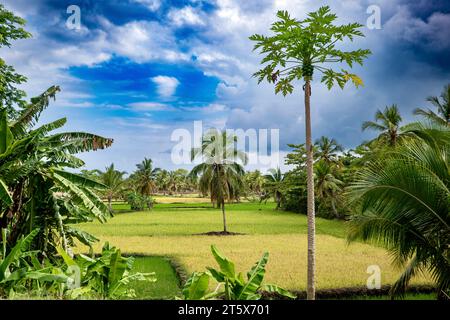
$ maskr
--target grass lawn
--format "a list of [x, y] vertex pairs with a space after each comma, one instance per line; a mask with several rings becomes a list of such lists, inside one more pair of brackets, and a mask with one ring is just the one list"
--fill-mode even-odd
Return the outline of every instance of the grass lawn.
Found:
[[[104, 241], [109, 241], [126, 253], [145, 254], [174, 258], [183, 266], [188, 273], [195, 271], [203, 271], [206, 266], [216, 266], [210, 252], [210, 245], [215, 244], [227, 256], [235, 262], [239, 271], [246, 271], [257, 261], [264, 251], [269, 251], [270, 255], [267, 271], [266, 281], [280, 285], [291, 290], [302, 290], [306, 289], [307, 225], [306, 216], [297, 214], [273, 210], [274, 204], [246, 203], [227, 205], [228, 230], [246, 235], [222, 237], [196, 235], [210, 231], [220, 231], [222, 227], [220, 210], [211, 208], [209, 203], [198, 203], [166, 204], [162, 203], [156, 205], [152, 212], [119, 213], [106, 224], [101, 224], [96, 222], [82, 225], [82, 229], [92, 233]], [[400, 271], [392, 266], [388, 255], [384, 249], [360, 243], [347, 244], [345, 238], [345, 223], [341, 221], [334, 221], [317, 218], [317, 285], [318, 289], [358, 286], [365, 286], [368, 276], [366, 272], [368, 265], [378, 265], [382, 270], [382, 284], [392, 283], [398, 276]], [[413, 283], [427, 283], [426, 278], [416, 278]]]

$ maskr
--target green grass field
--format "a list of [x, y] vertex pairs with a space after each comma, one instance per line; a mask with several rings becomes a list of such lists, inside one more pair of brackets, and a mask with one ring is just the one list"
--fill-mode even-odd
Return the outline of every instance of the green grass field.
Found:
[[[106, 224], [95, 222], [81, 225], [82, 229], [92, 233], [103, 241], [109, 241], [126, 253], [164, 257], [178, 261], [187, 273], [205, 270], [205, 267], [216, 265], [210, 253], [210, 247], [213, 243], [227, 256], [235, 262], [238, 270], [247, 272], [266, 250], [270, 255], [266, 276], [267, 283], [275, 283], [290, 290], [304, 290], [306, 286], [306, 271], [307, 225], [306, 216], [287, 212], [273, 210], [274, 204], [243, 203], [227, 205], [228, 230], [245, 235], [223, 237], [198, 235], [205, 232], [222, 230], [221, 212], [207, 203], [188, 202], [182, 203], [160, 203], [152, 211], [119, 213]], [[366, 271], [369, 265], [378, 265], [382, 270], [382, 284], [390, 284], [396, 280], [401, 270], [392, 267], [388, 253], [381, 248], [361, 243], [353, 243], [348, 245], [345, 239], [346, 227], [344, 222], [317, 218], [317, 258], [317, 288], [321, 289], [360, 286], [365, 286], [369, 275]], [[173, 271], [167, 261], [161, 258], [148, 258], [141, 266], [146, 272], [155, 271], [160, 283], [138, 289], [140, 298], [165, 298], [177, 292], [178, 279], [172, 277], [169, 271], [164, 271], [163, 265]], [[430, 283], [424, 276], [415, 279], [412, 283]], [[115, 204], [115, 208], [124, 211], [129, 210], [125, 204]], [[95, 249], [100, 250], [101, 243]]]
[[138, 299], [173, 299], [174, 296], [179, 295], [180, 291], [179, 280], [176, 273], [167, 259], [162, 257], [154, 257], [151, 256], [147, 257], [136, 257], [134, 264], [133, 272], [154, 272], [157, 276], [157, 281], [152, 283], [137, 281], [132, 282], [131, 285], [135, 291]]

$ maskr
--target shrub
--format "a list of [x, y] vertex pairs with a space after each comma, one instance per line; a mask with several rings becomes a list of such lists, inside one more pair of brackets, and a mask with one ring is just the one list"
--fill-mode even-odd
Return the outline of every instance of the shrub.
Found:
[[127, 203], [131, 205], [131, 210], [141, 211], [148, 207], [150, 211], [153, 207], [154, 200], [149, 196], [142, 195], [136, 192], [131, 192], [126, 195], [126, 199]]

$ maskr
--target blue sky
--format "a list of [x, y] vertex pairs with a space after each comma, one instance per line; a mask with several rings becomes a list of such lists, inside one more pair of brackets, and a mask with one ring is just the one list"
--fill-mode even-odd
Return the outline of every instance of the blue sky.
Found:
[[[430, 95], [438, 95], [445, 84], [450, 82], [450, 5], [447, 0], [416, 1], [396, 0], [344, 0], [338, 1], [276, 0], [179, 0], [175, 1], [143, 0], [78, 1], [74, 0], [6, 0], [4, 5], [26, 19], [34, 39], [17, 41], [11, 49], [1, 49], [0, 55], [30, 80], [23, 88], [33, 97], [55, 83], [63, 89], [41, 121], [48, 121], [66, 115], [69, 121], [67, 129], [88, 131], [114, 138], [116, 143], [108, 150], [82, 155], [89, 168], [102, 168], [114, 161], [120, 169], [130, 171], [144, 157], [151, 157], [158, 167], [175, 168], [170, 158], [170, 151], [174, 144], [169, 137], [176, 128], [192, 129], [194, 120], [202, 120], [204, 125], [239, 129], [280, 128], [280, 159], [288, 152], [287, 143], [302, 143], [304, 138], [302, 91], [297, 89], [290, 97], [275, 96], [271, 85], [258, 85], [250, 75], [257, 70], [260, 57], [253, 51], [248, 36], [254, 33], [267, 33], [278, 9], [287, 10], [299, 19], [324, 4], [329, 4], [343, 22], [356, 21], [365, 25], [369, 16], [366, 12], [369, 5], [378, 5], [381, 10], [382, 29], [362, 28], [366, 36], [348, 47], [370, 48], [374, 52], [362, 68], [354, 69], [363, 79], [366, 86], [357, 90], [353, 88], [327, 90], [318, 82], [313, 85], [313, 134], [315, 138], [325, 135], [335, 138], [347, 147], [353, 147], [374, 134], [360, 131], [362, 121], [371, 119], [377, 109], [394, 103], [398, 105], [406, 121], [414, 119], [411, 113], [414, 108], [426, 105], [425, 98]], [[66, 27], [68, 5], [78, 5], [81, 10], [81, 30], [71, 30]]]

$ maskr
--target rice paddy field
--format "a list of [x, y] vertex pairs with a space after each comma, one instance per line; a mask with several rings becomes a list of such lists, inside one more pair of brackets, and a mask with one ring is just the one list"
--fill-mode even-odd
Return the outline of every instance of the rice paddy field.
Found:
[[[206, 199], [197, 198], [157, 197], [157, 203], [152, 211], [138, 212], [130, 212], [128, 206], [122, 203], [115, 203], [116, 216], [104, 224], [96, 222], [81, 225], [82, 229], [95, 235], [101, 240], [95, 250], [100, 250], [102, 242], [108, 241], [121, 249], [124, 253], [137, 255], [136, 264], [137, 271], [155, 272], [158, 280], [155, 284], [136, 284], [136, 291], [139, 298], [145, 299], [170, 298], [180, 293], [180, 282], [173, 268], [173, 264], [179, 265], [185, 274], [189, 274], [194, 271], [203, 271], [208, 266], [216, 266], [210, 251], [210, 245], [216, 245], [222, 253], [234, 261], [238, 271], [248, 271], [266, 250], [270, 253], [265, 282], [277, 284], [289, 290], [302, 290], [306, 289], [307, 237], [307, 223], [305, 215], [274, 210], [274, 203], [263, 204], [248, 202], [227, 205], [228, 230], [243, 235], [227, 236], [214, 236], [200, 235], [207, 232], [222, 230], [222, 219], [220, 210], [212, 208]], [[382, 285], [394, 283], [401, 270], [393, 266], [387, 252], [382, 248], [362, 243], [347, 243], [345, 222], [317, 218], [317, 242], [316, 246], [317, 274], [317, 289], [323, 289], [365, 286], [368, 278], [367, 268], [372, 265], [380, 266]], [[415, 278], [413, 284], [425, 284], [432, 283], [425, 275]]]

